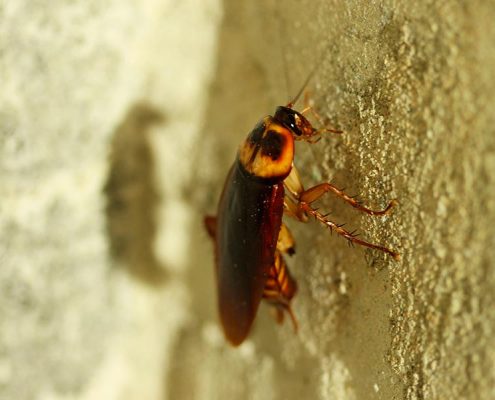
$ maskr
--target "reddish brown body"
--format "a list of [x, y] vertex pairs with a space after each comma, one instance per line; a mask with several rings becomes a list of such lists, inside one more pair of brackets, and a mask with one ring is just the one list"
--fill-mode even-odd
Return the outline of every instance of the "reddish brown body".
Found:
[[[216, 271], [218, 290], [218, 305], [222, 324], [226, 336], [232, 344], [237, 345], [243, 341], [249, 332], [264, 292], [266, 282], [275, 266], [275, 254], [283, 217], [285, 191], [283, 181], [290, 169], [277, 176], [261, 177], [254, 175], [247, 170], [239, 155], [236, 159], [227, 177], [218, 207], [217, 219], [207, 219], [208, 231], [215, 237]], [[261, 143], [262, 136], [272, 124], [271, 119], [261, 121], [255, 128], [247, 140], [248, 144], [261, 145], [260, 151], [266, 150], [268, 157], [275, 161], [281, 157], [282, 150], [279, 145], [281, 141], [273, 138], [280, 135], [274, 131], [271, 139]], [[285, 291], [291, 298], [296, 287], [291, 291]]]
[[240, 344], [247, 335], [255, 316], [262, 297], [265, 283], [274, 261], [274, 256], [283, 213], [284, 188], [282, 183], [271, 185], [257, 182], [247, 175], [237, 160], [227, 179], [219, 206], [217, 221], [216, 240], [215, 248], [217, 260], [217, 275], [220, 317], [227, 337], [233, 344]]
[[[301, 221], [306, 221], [310, 215], [353, 242], [384, 251], [396, 257], [396, 253], [384, 247], [364, 242], [331, 221], [311, 207], [311, 203], [328, 191], [332, 191], [356, 208], [373, 215], [381, 215], [387, 213], [392, 203], [383, 211], [371, 211], [329, 183], [318, 185], [305, 191], [293, 166], [294, 140], [305, 140], [313, 144], [315, 136], [327, 130], [316, 130], [302, 114], [295, 111], [290, 106], [278, 107], [273, 117], [267, 116], [256, 126], [243, 143], [227, 177], [215, 217], [205, 217], [205, 224], [215, 243], [216, 275], [218, 290], [218, 305], [222, 326], [227, 339], [234, 345], [239, 345], [247, 337], [261, 301], [265, 299], [275, 307], [278, 321], [283, 321], [284, 311], [288, 312], [297, 328], [296, 322], [289, 303], [298, 289], [286, 266], [282, 253], [294, 254], [294, 246], [291, 234], [282, 222], [283, 212]], [[284, 186], [290, 190], [287, 194]]]

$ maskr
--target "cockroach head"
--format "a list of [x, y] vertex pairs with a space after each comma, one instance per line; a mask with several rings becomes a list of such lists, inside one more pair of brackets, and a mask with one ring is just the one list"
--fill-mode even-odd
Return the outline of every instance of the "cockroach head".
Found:
[[315, 130], [310, 122], [300, 113], [296, 111], [289, 107], [279, 106], [276, 110], [274, 117], [275, 120], [283, 125], [293, 133], [297, 137], [312, 136]]

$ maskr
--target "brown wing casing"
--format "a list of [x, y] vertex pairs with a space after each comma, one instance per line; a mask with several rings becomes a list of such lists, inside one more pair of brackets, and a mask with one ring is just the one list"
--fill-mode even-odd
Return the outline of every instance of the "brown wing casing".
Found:
[[278, 235], [281, 225], [283, 210], [284, 189], [283, 183], [269, 184], [247, 174], [237, 159], [227, 177], [219, 205], [216, 226], [216, 261], [218, 292], [218, 301], [222, 325], [227, 339], [234, 345], [239, 345], [247, 336], [262, 298], [266, 281], [274, 261]]

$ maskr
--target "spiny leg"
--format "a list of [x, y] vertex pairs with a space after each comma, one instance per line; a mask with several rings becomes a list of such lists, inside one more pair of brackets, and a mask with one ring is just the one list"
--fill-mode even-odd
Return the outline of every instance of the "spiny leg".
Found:
[[[294, 166], [291, 172], [284, 182], [284, 184], [290, 194], [286, 194], [284, 201], [284, 212], [289, 216], [297, 219], [302, 222], [307, 222], [307, 215], [311, 215], [317, 220], [346, 238], [351, 243], [355, 243], [367, 247], [379, 250], [391, 255], [394, 259], [398, 260], [400, 256], [395, 251], [383, 246], [373, 244], [357, 238], [355, 233], [345, 230], [342, 225], [337, 224], [329, 220], [322, 214], [312, 207], [311, 203], [315, 201], [325, 193], [333, 188], [346, 196], [348, 202], [356, 208], [371, 215], [382, 215], [388, 213], [392, 207], [396, 204], [395, 200], [391, 201], [387, 208], [382, 211], [375, 211], [362, 206], [352, 198], [330, 184], [324, 184], [316, 186], [305, 191], [296, 170]], [[355, 201], [356, 205], [351, 204]]]
[[318, 210], [312, 208], [310, 204], [303, 202], [299, 203], [300, 208], [313, 217], [334, 231], [346, 238], [351, 244], [355, 243], [366, 247], [382, 251], [392, 256], [396, 260], [400, 260], [400, 254], [386, 247], [370, 243], [358, 238], [355, 232], [350, 232], [343, 228], [343, 226], [335, 223], [327, 219], [325, 215], [321, 214]]
[[392, 208], [397, 204], [397, 200], [390, 201], [388, 205], [385, 209], [377, 211], [364, 206], [358, 201], [355, 198], [348, 195], [342, 190], [338, 188], [330, 183], [322, 183], [306, 190], [300, 193], [299, 200], [306, 203], [310, 204], [322, 197], [326, 193], [330, 191], [334, 193], [353, 207], [360, 211], [364, 212], [370, 215], [376, 216], [385, 215], [389, 213]]
[[299, 206], [299, 202], [294, 200], [286, 194], [284, 200], [284, 214], [297, 220], [301, 222], [306, 222], [308, 221], [308, 217], [306, 213]]
[[291, 171], [287, 178], [284, 181], [284, 185], [293, 196], [298, 200], [310, 204], [321, 198], [326, 193], [330, 191], [337, 195], [353, 207], [358, 210], [374, 216], [379, 216], [388, 214], [397, 203], [395, 199], [389, 202], [388, 206], [382, 210], [373, 210], [362, 205], [361, 203], [351, 196], [347, 195], [344, 191], [329, 183], [322, 183], [306, 190], [304, 189], [297, 170], [295, 166], [293, 166]]

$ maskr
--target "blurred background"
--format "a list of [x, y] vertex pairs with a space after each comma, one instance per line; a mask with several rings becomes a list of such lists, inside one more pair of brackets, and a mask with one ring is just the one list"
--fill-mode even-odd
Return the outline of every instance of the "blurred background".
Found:
[[[0, 399], [122, 399], [495, 399], [495, 139], [495, 3], [488, 1], [441, 2], [304, 0], [236, 1], [228, 0], [56, 1], [0, 1]], [[363, 238], [395, 248], [403, 255], [400, 263], [374, 251], [348, 247], [345, 241], [314, 223], [289, 223], [297, 241], [297, 253], [288, 264], [300, 287], [293, 307], [301, 328], [297, 336], [288, 323], [278, 326], [263, 304], [250, 337], [240, 348], [231, 348], [224, 339], [217, 318], [212, 244], [204, 231], [202, 217], [215, 212], [222, 185], [240, 142], [259, 120], [294, 95], [318, 60], [322, 60], [308, 88], [318, 111], [346, 133], [323, 138], [317, 145], [298, 144], [295, 162], [307, 187], [327, 180], [360, 196], [368, 205], [380, 208], [396, 197], [400, 204], [392, 215], [380, 219], [361, 215], [328, 194], [319, 204], [338, 222], [359, 230]]]

